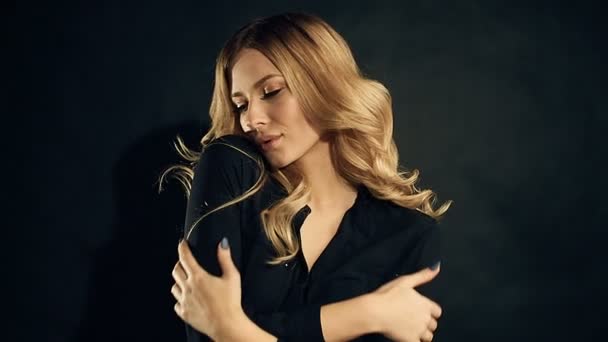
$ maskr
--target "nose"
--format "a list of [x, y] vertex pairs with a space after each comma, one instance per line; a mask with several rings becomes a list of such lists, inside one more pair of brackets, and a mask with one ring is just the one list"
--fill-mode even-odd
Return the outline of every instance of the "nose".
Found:
[[262, 127], [268, 123], [268, 117], [265, 112], [265, 108], [264, 108], [263, 104], [253, 99], [252, 99], [248, 105], [247, 110], [243, 114], [243, 119], [245, 123], [245, 126], [249, 127], [249, 129], [258, 129]]

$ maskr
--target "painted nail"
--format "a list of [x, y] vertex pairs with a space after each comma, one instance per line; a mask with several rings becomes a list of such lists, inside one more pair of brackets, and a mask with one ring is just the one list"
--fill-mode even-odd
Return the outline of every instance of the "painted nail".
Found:
[[225, 236], [221, 241], [221, 245], [220, 243], [221, 248], [226, 249], [230, 248], [229, 247], [229, 243], [227, 238]]
[[438, 262], [437, 262], [429, 268], [434, 271], [438, 268], [439, 268], [439, 267], [441, 263], [439, 260]]

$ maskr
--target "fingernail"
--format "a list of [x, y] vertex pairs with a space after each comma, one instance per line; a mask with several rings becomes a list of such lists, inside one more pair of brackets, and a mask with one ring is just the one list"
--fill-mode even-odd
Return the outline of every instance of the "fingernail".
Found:
[[229, 247], [229, 243], [227, 238], [225, 237], [221, 240], [221, 244], [220, 245], [222, 249], [228, 249]]
[[439, 260], [438, 262], [437, 262], [433, 265], [429, 268], [434, 271], [438, 269], [441, 263]]

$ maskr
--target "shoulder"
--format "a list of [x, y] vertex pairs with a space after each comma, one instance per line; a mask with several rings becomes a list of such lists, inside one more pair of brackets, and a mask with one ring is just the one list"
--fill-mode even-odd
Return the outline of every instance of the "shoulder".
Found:
[[383, 236], [399, 234], [401, 235], [418, 236], [433, 233], [438, 230], [439, 226], [438, 221], [424, 212], [414, 209], [401, 206], [388, 200], [386, 200], [370, 197], [365, 210], [368, 222], [364, 223], [368, 234], [380, 238]]
[[262, 170], [259, 163], [265, 163], [265, 159], [258, 149], [256, 144], [245, 136], [235, 135], [226, 135], [215, 139], [203, 146], [199, 159], [193, 168], [194, 174], [194, 180], [205, 178], [210, 178], [217, 179], [236, 184], [246, 185], [252, 180], [255, 184], [255, 180]]
[[403, 207], [387, 200], [377, 200], [371, 205], [375, 208], [373, 218], [375, 222], [373, 235], [368, 239], [388, 249], [404, 251], [395, 255], [404, 268], [399, 268], [399, 273], [406, 274], [432, 265], [441, 259], [441, 228], [439, 222], [431, 216], [419, 210]]
[[263, 155], [259, 150], [256, 144], [247, 137], [238, 135], [225, 135], [211, 141], [204, 146], [199, 160], [194, 167], [194, 173], [193, 177], [197, 184], [206, 180], [218, 186], [228, 186], [232, 194], [237, 195], [241, 194], [252, 187], [258, 181], [264, 170], [268, 170], [268, 163]]
[[247, 173], [253, 172], [258, 175], [262, 168], [261, 164], [268, 166], [265, 158], [255, 143], [247, 137], [235, 134], [231, 134], [216, 138], [205, 145], [200, 156], [199, 162], [204, 164], [213, 165], [218, 169], [217, 172], [221, 172], [221, 169], [241, 169]]
[[257, 161], [263, 159], [263, 157], [255, 143], [248, 138], [244, 136], [234, 134], [230, 134], [215, 139], [210, 142], [204, 147], [202, 155], [207, 154], [211, 154], [225, 161], [239, 161], [244, 160]]

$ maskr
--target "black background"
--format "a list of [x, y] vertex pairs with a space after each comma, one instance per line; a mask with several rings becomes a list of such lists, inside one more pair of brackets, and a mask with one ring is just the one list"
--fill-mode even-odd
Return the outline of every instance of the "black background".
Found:
[[185, 210], [185, 196], [175, 181], [158, 195], [155, 183], [161, 169], [178, 160], [170, 144], [179, 133], [194, 147], [206, 129], [215, 58], [223, 43], [236, 29], [254, 17], [299, 9], [321, 16], [347, 39], [364, 74], [383, 82], [393, 94], [395, 134], [402, 165], [421, 170], [421, 187], [434, 189], [440, 201], [455, 200], [443, 222], [444, 311], [435, 341], [465, 341], [582, 340], [598, 336], [602, 308], [604, 227], [606, 178], [604, 130], [606, 126], [605, 30], [600, 6], [590, 2], [469, 1], [251, 2], [115, 2], [16, 3], [15, 15], [5, 22], [18, 58], [7, 66], [7, 76], [15, 79], [8, 87], [7, 118], [25, 122], [25, 126], [4, 123], [9, 154], [19, 162], [5, 166], [5, 191], [12, 193], [6, 207], [16, 219], [5, 229], [21, 237], [5, 251], [9, 265], [3, 279], [13, 288], [5, 293], [5, 302], [16, 305], [10, 340], [79, 341], [181, 341], [184, 337], [183, 325], [173, 311], [171, 270], [176, 260], [176, 247]]

